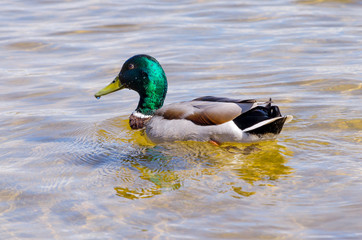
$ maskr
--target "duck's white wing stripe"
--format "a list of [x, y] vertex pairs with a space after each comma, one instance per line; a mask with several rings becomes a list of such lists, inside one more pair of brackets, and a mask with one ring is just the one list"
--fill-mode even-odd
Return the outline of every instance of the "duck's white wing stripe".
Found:
[[266, 120], [265, 120], [254, 125], [250, 127], [243, 130], [243, 132], [247, 132], [258, 128], [265, 125], [273, 122], [279, 119], [286, 118], [286, 122], [290, 122], [293, 118], [293, 116], [289, 115], [286, 116], [278, 117]]

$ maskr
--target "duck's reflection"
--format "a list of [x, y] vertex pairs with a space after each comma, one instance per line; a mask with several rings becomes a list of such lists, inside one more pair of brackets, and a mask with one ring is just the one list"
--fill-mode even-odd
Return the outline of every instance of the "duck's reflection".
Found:
[[[215, 185], [210, 189], [220, 192], [224, 192], [233, 191], [233, 196], [237, 195], [246, 197], [254, 194], [257, 190], [257, 186], [274, 185], [275, 181], [291, 174], [293, 169], [286, 165], [287, 160], [286, 158], [285, 149], [275, 142], [269, 142], [270, 146], [265, 145], [268, 143], [245, 146], [239, 145], [238, 147], [232, 146], [232, 151], [226, 147], [216, 147], [205, 143], [187, 142], [185, 143], [176, 143], [148, 148], [137, 156], [134, 155], [127, 160], [131, 163], [127, 168], [123, 168], [117, 172], [118, 184], [115, 188], [117, 195], [126, 198], [133, 199], [151, 197], [166, 192], [179, 189], [186, 183], [188, 185], [197, 184], [204, 179], [209, 182], [208, 185]], [[220, 191], [217, 190], [218, 186], [220, 187]]]

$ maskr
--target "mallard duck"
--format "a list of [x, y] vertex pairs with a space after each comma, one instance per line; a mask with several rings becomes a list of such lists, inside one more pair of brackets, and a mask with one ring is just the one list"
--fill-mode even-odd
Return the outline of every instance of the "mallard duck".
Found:
[[209, 96], [205, 96], [188, 101], [163, 106], [167, 91], [167, 79], [164, 70], [156, 59], [147, 55], [136, 55], [127, 60], [123, 65], [121, 71], [110, 84], [95, 94], [97, 99], [104, 95], [126, 88], [134, 90], [138, 93], [140, 97], [138, 105], [134, 112], [129, 116], [129, 124], [132, 129], [145, 129], [147, 137], [154, 143], [191, 140], [196, 141], [209, 141], [213, 143], [220, 144], [226, 142], [249, 142], [274, 138], [280, 133], [285, 122], [291, 121], [293, 117], [289, 115], [282, 116], [278, 107], [272, 104], [271, 100], [264, 102], [258, 102], [254, 99], [242, 100]]

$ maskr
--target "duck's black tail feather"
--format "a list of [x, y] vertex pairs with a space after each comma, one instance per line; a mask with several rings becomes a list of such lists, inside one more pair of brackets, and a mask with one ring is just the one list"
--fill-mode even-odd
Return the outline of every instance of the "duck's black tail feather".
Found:
[[246, 132], [250, 134], [261, 135], [270, 134], [274, 134], [276, 135], [280, 133], [287, 118], [282, 116], [278, 106], [272, 105], [270, 100], [265, 106], [258, 106], [242, 114], [233, 120], [236, 125], [241, 129]]

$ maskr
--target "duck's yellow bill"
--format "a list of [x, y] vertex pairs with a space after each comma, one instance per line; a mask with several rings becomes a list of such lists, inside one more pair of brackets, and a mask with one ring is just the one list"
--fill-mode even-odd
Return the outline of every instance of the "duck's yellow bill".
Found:
[[95, 94], [95, 97], [98, 99], [102, 96], [122, 89], [125, 88], [121, 83], [118, 76], [110, 83], [110, 84], [99, 91]]

